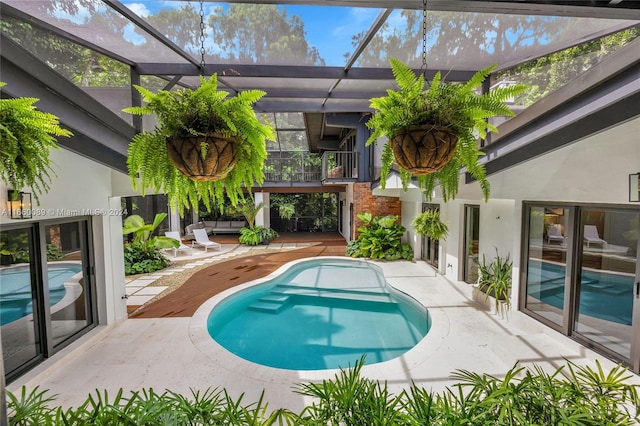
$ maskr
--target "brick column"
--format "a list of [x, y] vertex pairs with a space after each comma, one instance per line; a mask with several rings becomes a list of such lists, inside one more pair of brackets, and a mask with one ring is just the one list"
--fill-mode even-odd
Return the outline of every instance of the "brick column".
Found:
[[397, 215], [400, 223], [401, 211], [401, 202], [398, 197], [380, 196], [372, 195], [371, 184], [366, 182], [354, 183], [353, 190], [353, 227], [351, 231], [351, 238], [354, 239], [357, 237], [357, 228], [363, 225], [362, 221], [357, 216], [358, 213], [370, 213], [375, 216], [380, 216]]

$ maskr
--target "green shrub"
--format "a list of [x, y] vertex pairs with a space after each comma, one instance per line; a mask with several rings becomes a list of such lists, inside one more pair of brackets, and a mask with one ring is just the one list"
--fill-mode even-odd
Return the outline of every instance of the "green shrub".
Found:
[[169, 266], [170, 262], [160, 251], [157, 247], [141, 242], [132, 242], [124, 245], [125, 275], [131, 275], [145, 273], [151, 273]]
[[398, 215], [393, 215], [382, 217], [375, 217], [369, 213], [361, 213], [357, 215], [365, 224], [358, 228], [359, 236], [347, 244], [347, 255], [354, 257], [364, 257], [373, 259], [396, 260], [402, 259], [413, 260], [413, 250], [409, 244], [400, 242], [402, 237], [406, 231], [405, 227], [396, 223], [398, 219]]
[[364, 356], [352, 368], [340, 370], [333, 379], [315, 383], [298, 384], [293, 391], [314, 400], [298, 414], [285, 409], [269, 410], [262, 394], [255, 403], [245, 403], [243, 394], [235, 400], [223, 389], [192, 390], [189, 397], [169, 391], [159, 394], [151, 389], [133, 392], [126, 398], [122, 389], [112, 396], [105, 391], [92, 393], [80, 407], [64, 409], [50, 406], [55, 399], [37, 387], [27, 394], [24, 386], [18, 396], [8, 392], [9, 425], [257, 425], [359, 426], [382, 425], [413, 426], [504, 425], [517, 426], [546, 425], [621, 426], [638, 424], [640, 404], [638, 393], [640, 386], [628, 383], [631, 373], [619, 365], [607, 373], [596, 360], [596, 368], [579, 366], [570, 362], [550, 373], [537, 366], [530, 369], [515, 365], [502, 378], [461, 370], [451, 374], [457, 383], [440, 393], [433, 393], [414, 384], [397, 394], [390, 392], [387, 383], [361, 377]]
[[268, 244], [272, 240], [278, 236], [278, 233], [274, 230], [270, 228], [265, 228], [259, 225], [254, 225], [253, 228], [246, 227], [240, 228], [240, 233], [239, 242], [244, 245], [255, 246], [261, 244]]
[[60, 247], [54, 244], [47, 244], [47, 260], [50, 261], [60, 260], [65, 257], [61, 250]]

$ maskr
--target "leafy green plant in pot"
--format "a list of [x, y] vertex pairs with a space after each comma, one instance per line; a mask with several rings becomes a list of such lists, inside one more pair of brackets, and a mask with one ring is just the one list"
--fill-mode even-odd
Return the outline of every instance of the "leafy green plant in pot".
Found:
[[495, 89], [480, 95], [475, 92], [495, 68], [495, 64], [479, 71], [467, 83], [449, 83], [443, 81], [439, 71], [427, 86], [423, 75], [416, 75], [414, 71], [398, 59], [391, 58], [390, 63], [399, 90], [387, 90], [387, 96], [371, 99], [371, 107], [376, 110], [366, 125], [373, 130], [367, 141], [368, 146], [381, 137], [387, 137], [388, 141], [383, 148], [381, 178], [382, 188], [395, 160], [399, 166], [402, 182], [405, 190], [412, 176], [416, 175], [419, 186], [430, 200], [435, 187], [440, 184], [445, 201], [455, 198], [458, 191], [459, 174], [462, 166], [479, 182], [484, 195], [488, 200], [490, 190], [484, 166], [479, 163], [480, 153], [476, 137], [485, 138], [488, 131], [498, 132], [496, 128], [486, 120], [492, 116], [514, 116], [505, 101], [525, 91], [528, 86], [518, 85]]
[[140, 107], [124, 108], [125, 112], [141, 115], [156, 114], [159, 123], [152, 132], [145, 131], [135, 136], [128, 150], [128, 169], [134, 188], [141, 186], [143, 193], [147, 187], [167, 194], [171, 205], [181, 211], [192, 206], [196, 207], [200, 199], [210, 211], [213, 200], [220, 206], [224, 203], [223, 193], [235, 204], [243, 197], [243, 188], [250, 188], [255, 184], [261, 185], [264, 179], [263, 167], [266, 156], [265, 139], [275, 139], [275, 131], [271, 125], [261, 123], [251, 107], [267, 93], [257, 90], [243, 91], [230, 98], [227, 92], [218, 90], [217, 77], [214, 73], [209, 79], [200, 78], [200, 85], [197, 89], [164, 90], [154, 93], [140, 86], [136, 86], [146, 104]]
[[[52, 114], [37, 110], [34, 104], [39, 100], [35, 98], [21, 97], [0, 99], [0, 178], [9, 186], [18, 191], [25, 186], [31, 187], [36, 202], [40, 194], [49, 190], [49, 184], [53, 171], [50, 159], [50, 150], [58, 148], [56, 136], [70, 137], [73, 133], [59, 126], [59, 118]], [[0, 82], [0, 87], [6, 86], [5, 82]]]
[[440, 210], [429, 209], [414, 218], [411, 224], [415, 231], [422, 236], [427, 236], [433, 239], [439, 240], [447, 237], [448, 233], [448, 226], [440, 220]]
[[495, 298], [495, 305], [496, 313], [499, 309], [502, 302], [508, 310], [510, 307], [510, 291], [512, 284], [512, 263], [509, 255], [503, 258], [498, 253], [496, 248], [496, 257], [488, 264], [483, 253], [482, 263], [479, 266], [478, 289], [486, 294], [485, 301], [491, 296]]

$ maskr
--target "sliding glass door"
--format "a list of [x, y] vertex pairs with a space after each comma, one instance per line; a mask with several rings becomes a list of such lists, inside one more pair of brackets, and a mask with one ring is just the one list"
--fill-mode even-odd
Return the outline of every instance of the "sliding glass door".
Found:
[[[439, 239], [434, 239], [428, 236], [424, 236], [423, 239], [422, 256], [422, 260], [424, 260], [428, 263], [436, 268], [436, 271], [439, 267], [438, 263], [439, 261]], [[427, 210], [439, 211], [439, 205], [433, 204], [423, 204], [422, 212], [429, 211]]]
[[565, 291], [570, 282], [567, 266], [567, 251], [569, 247], [567, 232], [569, 221], [570, 210], [562, 207], [542, 206], [532, 206], [529, 211], [528, 232], [527, 290], [526, 292], [525, 307], [544, 318], [559, 328], [563, 326], [565, 314]]
[[55, 353], [96, 323], [92, 262], [88, 220], [79, 219], [66, 222], [35, 223], [19, 226], [9, 226], [0, 233], [1, 255], [0, 278], [0, 330], [6, 380], [11, 381], [47, 357]]
[[480, 206], [474, 205], [465, 205], [465, 226], [464, 243], [465, 251], [463, 267], [464, 269], [464, 281], [471, 284], [476, 283], [478, 278], [478, 269], [479, 261], [478, 257], [479, 249], [479, 235], [480, 213]]
[[597, 350], [633, 367], [636, 372], [640, 371], [640, 246], [640, 209], [619, 207], [565, 206], [533, 204], [525, 205], [525, 268], [523, 274], [521, 297], [521, 305], [525, 312], [554, 328]]
[[631, 363], [632, 328], [634, 304], [638, 299], [636, 293], [635, 283], [639, 281], [636, 275], [636, 265], [638, 261], [638, 234], [640, 222], [640, 212], [609, 209], [585, 208], [581, 210], [579, 229], [583, 241], [578, 259], [579, 262], [577, 276], [574, 328], [575, 333], [582, 338], [605, 348]]

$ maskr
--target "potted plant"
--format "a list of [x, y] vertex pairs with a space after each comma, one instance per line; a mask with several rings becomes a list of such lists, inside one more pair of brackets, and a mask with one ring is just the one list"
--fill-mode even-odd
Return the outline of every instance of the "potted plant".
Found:
[[171, 205], [181, 211], [192, 206], [196, 209], [201, 199], [209, 210], [214, 199], [222, 206], [225, 193], [234, 205], [243, 195], [243, 187], [249, 189], [256, 183], [261, 185], [264, 179], [263, 167], [266, 156], [265, 139], [275, 139], [275, 132], [271, 124], [263, 124], [256, 116], [251, 106], [267, 93], [257, 90], [243, 91], [230, 98], [227, 92], [218, 90], [217, 77], [215, 73], [208, 79], [200, 77], [200, 86], [195, 89], [164, 90], [154, 93], [140, 86], [135, 86], [147, 103], [143, 106], [124, 108], [125, 112], [141, 115], [153, 114], [157, 115], [158, 123], [153, 132], [145, 131], [135, 136], [128, 150], [128, 167], [134, 188], [140, 185], [144, 194], [145, 188], [153, 188], [168, 195]]
[[[73, 133], [59, 126], [59, 119], [55, 115], [37, 110], [34, 105], [39, 99], [23, 97], [21, 98], [12, 98], [0, 99], [0, 177], [8, 186], [17, 191], [26, 186], [31, 187], [35, 200], [39, 200], [38, 196], [43, 192], [47, 192], [53, 171], [49, 156], [51, 149], [58, 149], [56, 136], [70, 137]], [[5, 82], [0, 82], [0, 87], [6, 86]]]
[[440, 220], [440, 210], [430, 209], [418, 215], [414, 218], [411, 225], [418, 234], [424, 237], [425, 235], [435, 240], [439, 240], [447, 237], [448, 233], [448, 226]]
[[505, 258], [500, 257], [496, 248], [496, 257], [488, 264], [483, 253], [482, 263], [478, 265], [479, 274], [477, 290], [484, 294], [484, 302], [488, 302], [490, 297], [494, 297], [494, 307], [496, 312], [501, 312], [501, 306], [510, 310], [510, 292], [512, 284], [512, 263], [508, 254]]
[[514, 116], [505, 101], [523, 92], [528, 86], [518, 85], [495, 89], [479, 95], [476, 91], [495, 68], [495, 64], [479, 71], [467, 83], [449, 83], [443, 81], [438, 71], [426, 88], [424, 75], [416, 75], [414, 71], [398, 59], [390, 58], [391, 68], [400, 90], [387, 90], [387, 96], [371, 99], [371, 106], [375, 111], [366, 125], [373, 130], [367, 141], [368, 146], [382, 136], [389, 139], [383, 148], [381, 180], [382, 188], [394, 162], [398, 163], [405, 190], [412, 175], [417, 176], [418, 183], [430, 199], [435, 185], [440, 184], [445, 201], [456, 197], [460, 170], [463, 166], [479, 182], [486, 200], [489, 195], [489, 185], [484, 167], [479, 161], [480, 153], [477, 142], [477, 137], [485, 138], [487, 131], [498, 131], [486, 119], [496, 116]]

